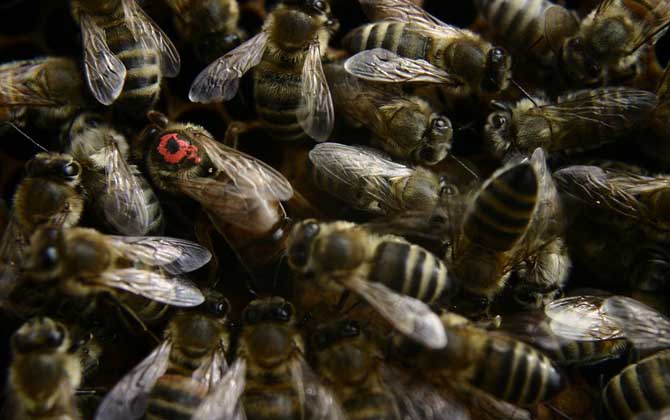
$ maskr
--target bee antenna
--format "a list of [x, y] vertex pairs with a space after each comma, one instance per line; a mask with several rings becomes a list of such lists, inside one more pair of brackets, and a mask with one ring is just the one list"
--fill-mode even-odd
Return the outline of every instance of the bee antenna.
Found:
[[50, 152], [46, 148], [33, 139], [26, 133], [13, 123], [9, 121], [8, 121], [4, 123], [12, 127], [18, 132], [43, 151], [46, 152]]
[[533, 97], [517, 82], [513, 79], [511, 79], [512, 84], [523, 93], [525, 97], [529, 99], [533, 104], [536, 107], [538, 107], [538, 105], [535, 101]]
[[472, 175], [474, 179], [478, 179], [480, 178], [471, 168], [458, 158], [455, 156], [450, 154], [449, 156], [453, 159], [470, 174]]

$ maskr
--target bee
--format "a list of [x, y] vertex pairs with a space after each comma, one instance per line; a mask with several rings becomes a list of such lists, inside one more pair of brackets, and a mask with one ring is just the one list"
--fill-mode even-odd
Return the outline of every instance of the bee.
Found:
[[26, 164], [26, 177], [20, 182], [14, 195], [14, 202], [7, 226], [3, 234], [0, 244], [0, 275], [2, 282], [0, 289], [0, 295], [5, 296], [12, 290], [26, 250], [29, 246], [30, 235], [40, 226], [44, 225], [67, 228], [77, 225], [84, 210], [84, 192], [81, 185], [82, 166], [71, 155], [55, 153], [39, 153]]
[[500, 400], [521, 407], [529, 407], [551, 398], [559, 392], [565, 384], [564, 377], [547, 356], [533, 347], [525, 343], [500, 332], [490, 331], [477, 327], [465, 318], [455, 313], [443, 313], [440, 318], [448, 337], [448, 345], [443, 349], [433, 350], [410, 343], [403, 339], [394, 339], [394, 345], [400, 357], [410, 358], [420, 371], [426, 372], [425, 377], [437, 386], [453, 384], [477, 393], [485, 393]]
[[453, 191], [448, 189], [456, 189], [430, 170], [420, 167], [414, 168], [392, 161], [383, 155], [370, 148], [350, 146], [330, 142], [317, 145], [308, 153], [313, 167], [312, 180], [319, 188], [334, 195], [356, 208], [378, 214], [398, 213], [409, 210], [431, 210], [437, 205], [440, 197]]
[[[84, 228], [58, 229], [44, 227], [33, 234], [25, 263], [25, 282], [40, 287], [53, 286], [60, 294], [76, 298], [111, 295], [120, 306], [133, 314], [140, 313], [150, 307], [145, 300], [137, 301], [138, 310], [129, 309], [130, 299], [127, 294], [137, 295], [152, 301], [179, 307], [190, 307], [199, 305], [205, 298], [195, 285], [176, 275], [198, 269], [210, 260], [211, 254], [205, 248], [186, 240], [163, 237], [138, 237], [104, 235], [92, 229]], [[164, 308], [160, 305], [154, 309], [162, 312]]]
[[233, 398], [223, 398], [223, 395], [231, 395], [230, 384], [240, 385], [245, 390], [241, 399], [246, 417], [250, 420], [273, 419], [344, 420], [345, 417], [339, 404], [331, 392], [323, 386], [305, 359], [305, 350], [302, 338], [296, 328], [295, 310], [292, 304], [280, 297], [271, 297], [252, 301], [242, 312], [242, 328], [238, 342], [235, 361], [246, 369], [238, 369], [236, 379], [228, 383], [218, 385], [195, 414], [195, 419], [231, 418], [236, 402]]
[[346, 61], [345, 69], [356, 77], [375, 82], [404, 83], [408, 82], [423, 83], [434, 83], [444, 87], [447, 93], [459, 96], [484, 93], [494, 94], [506, 89], [510, 83], [512, 61], [510, 55], [503, 49], [492, 45], [475, 33], [443, 23], [408, 0], [360, 0], [363, 9], [371, 20], [385, 20], [357, 28], [346, 36], [343, 42], [349, 53], [358, 53]]
[[240, 44], [242, 38], [242, 34], [238, 27], [240, 12], [237, 0], [167, 0], [167, 5], [172, 11], [174, 24], [181, 35], [192, 46], [196, 56], [200, 61], [209, 63]]
[[62, 123], [73, 117], [77, 110], [84, 105], [83, 83], [79, 69], [75, 62], [69, 58], [51, 57], [45, 57], [29, 60], [16, 61], [0, 65], [0, 122], [10, 121], [24, 128], [27, 123], [35, 124], [42, 128], [49, 128]]
[[38, 317], [31, 319], [22, 325], [11, 337], [12, 362], [9, 368], [9, 382], [14, 413], [8, 418], [19, 419], [53, 419], [74, 420], [80, 418], [75, 399], [75, 392], [80, 385], [82, 374], [80, 362], [76, 355], [68, 351], [71, 344], [69, 332], [63, 324], [46, 317]]
[[446, 337], [438, 318], [426, 304], [448, 299], [456, 290], [456, 283], [441, 260], [420, 246], [412, 244], [400, 237], [389, 235], [378, 235], [359, 225], [342, 221], [321, 224], [308, 218], [295, 226], [287, 241], [288, 264], [294, 271], [313, 277], [317, 285], [336, 291], [350, 290], [359, 295], [364, 299], [399, 331], [431, 348], [440, 348], [446, 345]]
[[353, 320], [339, 320], [319, 327], [311, 339], [311, 347], [319, 374], [337, 395], [348, 418], [352, 420], [377, 419], [395, 420], [406, 419], [426, 420], [449, 419], [469, 419], [468, 409], [456, 401], [447, 399], [428, 384], [408, 381], [398, 370], [384, 363], [384, 356], [369, 333]]
[[89, 196], [90, 204], [97, 212], [116, 232], [126, 235], [142, 236], [160, 231], [162, 226], [162, 214], [159, 202], [151, 187], [136, 167], [127, 163], [129, 146], [124, 136], [108, 124], [104, 122], [100, 116], [89, 113], [82, 113], [72, 120], [65, 134], [67, 151], [82, 165], [82, 182]]
[[160, 85], [162, 77], [175, 77], [180, 71], [180, 59], [177, 50], [168, 38], [134, 0], [108, 0], [93, 2], [81, 0], [71, 1], [71, 13], [81, 27], [84, 55], [84, 70], [88, 86], [95, 99], [106, 106], [115, 102], [128, 115], [143, 115], [155, 105], [160, 93]]
[[514, 162], [496, 171], [481, 187], [474, 197], [469, 199], [464, 216], [450, 218], [455, 225], [449, 236], [455, 238], [453, 246], [447, 254], [447, 263], [453, 270], [466, 292], [489, 300], [503, 289], [511, 273], [516, 269], [522, 280], [516, 292], [517, 301], [525, 306], [540, 307], [546, 296], [555, 297], [554, 292], [566, 283], [570, 265], [566, 247], [562, 245], [563, 219], [562, 208], [542, 150], [537, 148], [530, 160]]
[[220, 383], [225, 382], [233, 400], [238, 399], [244, 387], [244, 381], [235, 383], [227, 382], [239, 376], [239, 370], [244, 371], [244, 362], [238, 362], [229, 367], [225, 358], [230, 348], [226, 322], [230, 304], [220, 293], [213, 291], [206, 291], [206, 301], [198, 307], [188, 310], [181, 310], [174, 315], [167, 326], [163, 342], [134, 368], [122, 378], [106, 396], [97, 411], [96, 419], [137, 419], [146, 414], [147, 418], [155, 419], [166, 418], [190, 418], [200, 406], [209, 393]]
[[428, 102], [417, 96], [404, 94], [400, 89], [394, 90], [358, 80], [346, 72], [341, 65], [328, 64], [324, 70], [331, 88], [336, 109], [354, 123], [368, 128], [375, 136], [373, 144], [397, 158], [421, 165], [435, 165], [444, 159], [451, 149], [453, 134], [452, 122], [443, 115], [438, 113]]
[[540, 146], [548, 153], [572, 149], [591, 149], [621, 137], [638, 122], [646, 118], [656, 105], [657, 99], [653, 93], [629, 88], [599, 88], [599, 89], [575, 91], [559, 97], [554, 103], [550, 102], [524, 99], [513, 105], [493, 102], [494, 110], [488, 117], [484, 128], [486, 145], [495, 157], [502, 158], [515, 153], [528, 154]]
[[658, 84], [656, 92], [658, 100], [658, 105], [652, 112], [649, 119], [646, 123], [650, 139], [645, 137], [645, 141], [641, 143], [642, 152], [648, 157], [653, 159], [667, 166], [668, 160], [666, 150], [667, 150], [670, 115], [670, 67], [669, 65], [663, 76]]
[[323, 0], [283, 0], [268, 16], [260, 33], [212, 63], [198, 75], [191, 86], [189, 97], [192, 102], [212, 102], [234, 98], [239, 85], [239, 79], [253, 67], [254, 101], [257, 113], [273, 137], [285, 140], [295, 140], [303, 138], [307, 135], [317, 141], [325, 141], [330, 136], [334, 121], [333, 103], [327, 81], [322, 68], [321, 59], [326, 50], [331, 33], [337, 29], [338, 22], [331, 17], [329, 4]]
[[670, 22], [670, 4], [664, 0], [602, 0], [595, 9], [581, 21], [571, 12], [560, 6], [552, 6], [545, 12], [545, 38], [559, 57], [560, 67], [566, 72], [568, 77], [583, 85], [600, 83], [606, 80], [611, 72], [622, 74], [631, 73], [628, 77], [635, 77], [635, 66], [645, 46], [653, 46], [666, 31]]
[[293, 192], [291, 185], [277, 170], [259, 160], [215, 141], [204, 128], [190, 124], [182, 124], [168, 121], [165, 116], [154, 112], [150, 116], [152, 123], [140, 134], [140, 141], [145, 147], [145, 164], [152, 182], [162, 191], [189, 197], [201, 204], [218, 230], [227, 240], [250, 272], [274, 262], [282, 255], [284, 240], [288, 233], [286, 229], [289, 223], [280, 201], [291, 199]]

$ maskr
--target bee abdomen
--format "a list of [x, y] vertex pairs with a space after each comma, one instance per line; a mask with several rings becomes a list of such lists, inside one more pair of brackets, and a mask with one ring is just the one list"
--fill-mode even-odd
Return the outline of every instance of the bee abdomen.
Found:
[[357, 393], [356, 395], [342, 402], [342, 407], [350, 420], [394, 420], [398, 419], [398, 412], [393, 400], [386, 395], [380, 393], [376, 394], [368, 393]]
[[485, 341], [484, 355], [472, 374], [471, 384], [496, 397], [519, 406], [529, 406], [552, 397], [563, 387], [563, 380], [561, 375], [548, 357], [524, 343], [513, 340], [504, 340], [493, 336]]
[[354, 30], [344, 38], [343, 42], [347, 50], [352, 53], [377, 48], [383, 48], [409, 58], [427, 58], [432, 47], [433, 42], [430, 38], [422, 35], [415, 31], [407, 30], [407, 25], [403, 23], [391, 22], [385, 22], [384, 21], [361, 26]]
[[146, 234], [148, 235], [153, 234], [155, 235], [163, 233], [163, 222], [162, 209], [159, 201], [153, 189], [136, 166], [131, 165], [131, 171], [135, 179], [146, 198], [146, 206], [150, 222]]
[[296, 113], [300, 105], [302, 85], [302, 79], [300, 75], [289, 72], [279, 72], [260, 68], [256, 69], [254, 79], [255, 83], [254, 90], [256, 105], [256, 110], [260, 119], [265, 123], [266, 127], [272, 136], [281, 140], [297, 140], [307, 137], [297, 120]]
[[208, 391], [205, 385], [185, 376], [165, 374], [158, 381], [154, 387], [148, 402], [146, 417], [150, 419], [180, 419], [187, 420], [191, 418], [194, 412], [200, 404]]
[[625, 368], [621, 373], [614, 377], [608, 382], [603, 391], [603, 397], [604, 403], [608, 410], [614, 417], [628, 419], [641, 412], [661, 409], [670, 406], [670, 351], [666, 350]]
[[535, 172], [530, 164], [524, 163], [511, 168], [492, 180], [480, 193], [464, 225], [464, 233], [472, 241], [484, 247], [497, 251], [508, 251], [523, 236], [532, 217], [537, 200], [538, 192], [537, 178]]
[[455, 289], [451, 279], [448, 275], [446, 266], [431, 253], [416, 245], [400, 242], [387, 241], [380, 244], [376, 252], [370, 280], [384, 284], [395, 291], [421, 300], [430, 303], [435, 301]]
[[298, 401], [298, 396], [293, 388], [278, 389], [269, 388], [264, 390], [246, 390], [243, 397], [244, 403], [244, 408], [248, 419], [261, 420], [296, 420], [301, 418], [301, 412]]
[[528, 49], [544, 35], [544, 31], [543, 18], [544, 12], [551, 4], [545, 0], [491, 0], [487, 1], [479, 0], [477, 5], [482, 15], [493, 29], [498, 32], [499, 36], [507, 41], [508, 45], [514, 46], [520, 49]]

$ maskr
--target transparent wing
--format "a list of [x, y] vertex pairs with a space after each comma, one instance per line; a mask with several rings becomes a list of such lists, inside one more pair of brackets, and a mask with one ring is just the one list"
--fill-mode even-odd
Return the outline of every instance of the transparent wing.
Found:
[[107, 271], [101, 274], [96, 280], [97, 283], [109, 287], [122, 290], [145, 297], [152, 300], [174, 306], [183, 307], [191, 307], [199, 305], [204, 302], [205, 298], [197, 287], [192, 283], [184, 279], [176, 277], [168, 277], [158, 271], [150, 271], [133, 268], [120, 269]]
[[205, 68], [196, 78], [191, 86], [189, 93], [189, 99], [193, 102], [204, 102], [227, 101], [234, 97], [239, 86], [239, 79], [249, 70], [260, 62], [265, 51], [268, 36], [265, 32], [261, 32], [215, 61]]
[[542, 311], [528, 311], [530, 312], [518, 313], [504, 318], [500, 327], [500, 331], [507, 335], [532, 345], [544, 351], [553, 352], [560, 350], [561, 346], [574, 341], [556, 334], [552, 330], [550, 325], [551, 319]]
[[46, 89], [36, 89], [37, 82], [35, 79], [36, 70], [43, 66], [47, 63], [48, 59], [44, 59], [26, 60], [14, 63], [10, 63], [0, 66], [0, 106], [57, 106], [61, 104], [56, 98], [48, 97]]
[[219, 383], [225, 374], [228, 368], [227, 362], [225, 356], [226, 343], [220, 341], [218, 347], [212, 352], [211, 356], [198, 367], [193, 373], [191, 377], [198, 382], [206, 385], [209, 393]]
[[546, 9], [545, 14], [545, 37], [551, 49], [555, 52], [560, 51], [563, 45], [564, 40], [578, 32], [580, 24], [576, 17], [567, 9], [558, 5], [554, 5]]
[[139, 261], [148, 265], [159, 266], [170, 274], [177, 274], [191, 272], [207, 264], [211, 258], [211, 253], [205, 248], [194, 242], [178, 238], [143, 236], [116, 236], [108, 235], [107, 239], [111, 241], [115, 248], [121, 252], [124, 257], [132, 261]]
[[638, 350], [645, 350], [666, 348], [670, 348], [670, 320], [666, 317], [654, 309], [632, 298], [624, 296], [613, 296], [606, 299], [603, 305], [603, 311], [619, 325], [627, 340], [631, 341]]
[[306, 420], [345, 420], [346, 417], [339, 403], [333, 393], [321, 383], [316, 375], [300, 354], [294, 358], [291, 364], [291, 372], [304, 411]]
[[107, 193], [101, 197], [103, 201], [102, 206], [107, 221], [120, 233], [127, 235], [142, 235], [146, 233], [151, 223], [148, 211], [148, 199], [126, 161], [121, 154], [115, 142], [109, 138], [103, 152], [105, 157], [105, 178]]
[[465, 420], [470, 419], [469, 409], [455, 398], [423, 381], [412, 380], [409, 376], [390, 366], [383, 365], [381, 369], [381, 375], [385, 385], [387, 385], [397, 403], [403, 420], [439, 420], [443, 419], [458, 420]]
[[126, 68], [119, 58], [114, 55], [108, 47], [104, 31], [87, 15], [80, 15], [80, 23], [82, 32], [84, 52], [84, 68], [87, 81], [90, 89], [94, 97], [101, 103], [105, 105], [111, 105], [122, 91], [126, 75]]
[[367, 149], [335, 143], [325, 143], [315, 146], [309, 153], [309, 158], [311, 162], [319, 171], [323, 171], [329, 177], [355, 191], [359, 191], [365, 196], [360, 198], [359, 202], [377, 201], [387, 208], [400, 210], [400, 204], [392, 191], [390, 181], [394, 178], [408, 177], [413, 174], [413, 169], [383, 158]]
[[641, 204], [639, 200], [632, 194], [619, 187], [608, 179], [607, 173], [599, 167], [575, 165], [554, 172], [554, 179], [559, 191], [590, 206], [606, 208], [628, 217], [637, 218], [644, 218], [646, 209]]
[[241, 406], [240, 399], [245, 388], [246, 364], [245, 360], [238, 358], [230, 367], [218, 383], [193, 414], [192, 420], [242, 420], [244, 417], [243, 410]]
[[301, 101], [297, 114], [297, 118], [300, 125], [303, 129], [310, 137], [319, 142], [327, 140], [330, 136], [334, 123], [334, 113], [333, 104], [329, 87], [322, 67], [320, 49], [318, 40], [311, 43], [306, 57], [304, 63], [302, 72]]
[[398, 331], [429, 348], [436, 349], [444, 348], [447, 344], [447, 337], [442, 323], [437, 315], [432, 311], [428, 305], [417, 299], [394, 292], [381, 283], [367, 281], [363, 279], [354, 279], [346, 282], [345, 286], [361, 296], [385, 318]]
[[346, 71], [359, 78], [373, 82], [392, 83], [433, 83], [457, 86], [463, 84], [460, 79], [423, 59], [412, 59], [401, 56], [382, 48], [377, 48], [360, 52], [347, 59], [344, 65]]
[[106, 396], [98, 408], [95, 416], [95, 420], [124, 420], [137, 419], [143, 416], [147, 406], [149, 394], [156, 382], [165, 372], [167, 368], [172, 342], [166, 340], [120, 380]]
[[460, 30], [441, 21], [428, 13], [410, 0], [358, 0], [369, 19], [374, 20], [390, 20], [410, 24], [424, 31], [441, 32], [446, 35], [449, 34], [457, 34]]
[[596, 341], [613, 339], [625, 337], [618, 323], [603, 310], [604, 296], [575, 296], [558, 299], [545, 306], [545, 314], [551, 319], [549, 325], [553, 332], [558, 335], [572, 340], [583, 341]]
[[135, 39], [143, 45], [145, 49], [155, 49], [159, 52], [160, 58], [161, 71], [164, 76], [173, 77], [179, 73], [180, 69], [180, 57], [178, 51], [167, 36], [140, 7], [135, 0], [123, 0], [122, 2], [126, 24], [127, 24]]

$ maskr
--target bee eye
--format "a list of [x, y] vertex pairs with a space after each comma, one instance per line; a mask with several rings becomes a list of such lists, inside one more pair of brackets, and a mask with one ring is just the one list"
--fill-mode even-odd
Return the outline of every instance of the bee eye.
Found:
[[80, 165], [76, 162], [72, 162], [68, 163], [63, 166], [62, 169], [63, 174], [67, 177], [75, 177], [79, 174], [80, 170]]
[[324, 1], [320, 0], [315, 0], [312, 5], [315, 10], [319, 12], [325, 12], [326, 10], [326, 5]]
[[315, 237], [319, 232], [320, 228], [318, 224], [316, 223], [308, 223], [303, 227], [303, 231], [305, 238], [310, 239]]
[[147, 131], [147, 137], [154, 139], [158, 137], [160, 133], [160, 130], [155, 126], [151, 126]]
[[291, 309], [288, 305], [283, 305], [285, 306], [275, 308], [272, 312], [272, 318], [276, 320], [285, 322], [289, 321], [292, 314], [292, 310]]
[[214, 314], [219, 315], [224, 315], [228, 313], [229, 309], [227, 302], [223, 301], [219, 302], [214, 303], [213, 308], [212, 307]]
[[102, 120], [99, 117], [95, 116], [91, 116], [86, 118], [86, 125], [91, 128], [96, 128], [102, 124]]
[[433, 129], [437, 130], [442, 131], [450, 127], [449, 121], [444, 118], [439, 117], [435, 119], [432, 124], [433, 128]]
[[61, 345], [63, 341], [64, 337], [64, 334], [61, 328], [58, 328], [54, 330], [51, 330], [48, 334], [46, 338], [46, 343], [51, 347], [56, 347]]
[[359, 335], [360, 329], [357, 323], [353, 321], [349, 322], [347, 322], [342, 330], [342, 335], [345, 337], [353, 337]]
[[492, 117], [491, 123], [495, 129], [500, 129], [504, 127], [507, 123], [507, 119], [504, 115], [497, 114]]
[[54, 246], [48, 246], [42, 253], [41, 258], [41, 268], [46, 269], [52, 269], [57, 265], [59, 256], [58, 249]]
[[498, 64], [504, 61], [505, 53], [501, 48], [494, 48], [491, 52], [491, 63], [494, 64]]

